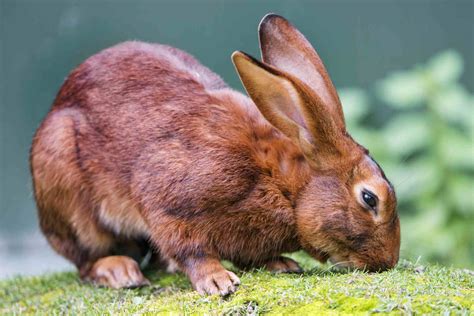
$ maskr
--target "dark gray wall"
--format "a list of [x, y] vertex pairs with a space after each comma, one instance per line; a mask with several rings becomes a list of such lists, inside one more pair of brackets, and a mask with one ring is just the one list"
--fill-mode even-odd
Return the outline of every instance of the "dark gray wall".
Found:
[[463, 81], [471, 88], [473, 84], [473, 1], [375, 1], [208, 1], [24, 1], [0, 0], [0, 235], [18, 236], [35, 230], [37, 226], [35, 209], [32, 197], [28, 164], [28, 152], [32, 135], [48, 109], [58, 89], [70, 70], [90, 55], [117, 42], [132, 39], [165, 43], [181, 48], [193, 54], [206, 65], [218, 73], [233, 87], [242, 89], [229, 59], [233, 50], [243, 50], [257, 56], [258, 49], [256, 28], [261, 17], [268, 12], [276, 12], [288, 18], [303, 32], [319, 51], [338, 87], [349, 86], [367, 87], [391, 70], [408, 67], [427, 58], [441, 50], [452, 48], [460, 52], [466, 61], [466, 71]]

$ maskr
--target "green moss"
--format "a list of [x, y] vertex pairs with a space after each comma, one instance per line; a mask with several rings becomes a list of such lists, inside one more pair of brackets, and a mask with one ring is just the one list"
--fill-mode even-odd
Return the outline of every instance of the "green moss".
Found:
[[442, 313], [467, 314], [474, 314], [474, 272], [467, 270], [462, 270], [437, 266], [429, 266], [422, 269], [406, 261], [393, 270], [377, 274], [370, 274], [357, 271], [346, 273], [340, 273], [316, 264], [300, 254], [296, 255], [308, 271], [302, 275], [274, 275], [264, 271], [238, 272], [243, 283], [234, 295], [224, 298], [216, 296], [207, 297], [201, 296], [192, 290], [189, 281], [181, 274], [169, 274], [162, 272], [146, 272], [153, 285], [142, 289], [124, 290], [112, 290], [104, 288], [98, 288], [80, 282], [75, 273], [62, 273], [30, 278], [20, 277], [0, 282], [0, 314], [81, 314], [95, 315], [112, 314], [184, 314], [189, 315], [212, 314], [234, 315], [257, 314], [291, 314], [298, 315], [313, 314], [332, 315], [381, 313], [398, 314], [438, 314]]

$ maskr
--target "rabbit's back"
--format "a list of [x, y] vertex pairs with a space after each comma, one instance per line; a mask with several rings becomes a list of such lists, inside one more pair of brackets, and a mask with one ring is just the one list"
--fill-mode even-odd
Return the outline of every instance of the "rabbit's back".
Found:
[[[86, 60], [69, 75], [59, 92], [53, 106], [53, 111], [66, 107], [72, 107], [80, 109], [88, 118], [90, 124], [112, 129], [118, 127], [122, 132], [129, 123], [133, 123], [134, 128], [141, 131], [145, 129], [153, 128], [145, 118], [160, 119], [168, 114], [179, 113], [185, 115], [194, 112], [203, 112], [199, 107], [209, 103], [209, 91], [227, 88], [221, 78], [202, 65], [190, 55], [178, 49], [163, 45], [138, 42], [126, 42], [102, 51]], [[141, 124], [136, 124], [135, 118], [140, 120]]]
[[[222, 151], [233, 150], [228, 147], [243, 146], [252, 132], [254, 120], [261, 120], [258, 113], [248, 99], [230, 90], [218, 75], [203, 66], [190, 55], [178, 49], [164, 45], [135, 42], [126, 42], [102, 51], [88, 59], [71, 73], [58, 94], [52, 109], [52, 114], [66, 108], [77, 109], [88, 123], [80, 130], [82, 153], [94, 153], [96, 159], [100, 159], [102, 164], [111, 164], [106, 169], [127, 172], [141, 157], [154, 154], [148, 151], [155, 147], [176, 146], [183, 146], [195, 156], [217, 147]], [[238, 102], [229, 101], [229, 96], [239, 98]]]

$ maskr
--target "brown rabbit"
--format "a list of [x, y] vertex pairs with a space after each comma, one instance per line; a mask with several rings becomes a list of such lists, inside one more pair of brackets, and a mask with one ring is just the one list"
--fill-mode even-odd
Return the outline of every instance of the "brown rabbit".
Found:
[[168, 46], [135, 42], [122, 43], [92, 56], [71, 73], [59, 92], [52, 108], [35, 135], [31, 151], [31, 165], [41, 228], [54, 249], [76, 265], [82, 279], [115, 288], [140, 286], [148, 283], [133, 257], [141, 257], [143, 246], [149, 244], [156, 256], [174, 264], [187, 275], [198, 292], [223, 295], [234, 292], [239, 278], [220, 264], [221, 259], [231, 260], [238, 267], [265, 267], [272, 271], [295, 272], [300, 270], [297, 263], [280, 254], [303, 249], [320, 261], [330, 260], [337, 264], [376, 271], [393, 267], [398, 261], [400, 237], [395, 194], [393, 188], [367, 150], [355, 142], [346, 131], [341, 103], [321, 60], [304, 36], [282, 17], [269, 13], [259, 26], [262, 63], [241, 52], [234, 52], [232, 59], [250, 98], [232, 90], [216, 75], [188, 54]]

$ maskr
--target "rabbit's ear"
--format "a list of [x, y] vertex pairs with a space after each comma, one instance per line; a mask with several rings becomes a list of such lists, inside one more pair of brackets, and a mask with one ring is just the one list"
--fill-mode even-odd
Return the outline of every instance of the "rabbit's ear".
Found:
[[314, 162], [314, 166], [322, 167], [328, 159], [328, 155], [340, 157], [347, 151], [344, 141], [345, 137], [335, 123], [332, 117], [328, 112], [319, 96], [314, 94], [306, 85], [296, 78], [278, 69], [260, 62], [242, 52], [235, 52], [232, 56], [235, 67], [247, 92], [261, 112], [268, 121], [298, 144], [309, 161]]
[[345, 128], [343, 112], [339, 98], [335, 88], [320, 58], [314, 49], [305, 37], [292, 25], [284, 18], [275, 14], [267, 14], [260, 23], [259, 28], [259, 36], [262, 59], [264, 63], [269, 64], [294, 76], [302, 81], [318, 95], [340, 128]]

